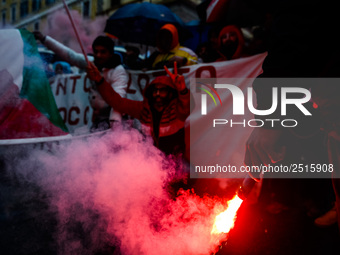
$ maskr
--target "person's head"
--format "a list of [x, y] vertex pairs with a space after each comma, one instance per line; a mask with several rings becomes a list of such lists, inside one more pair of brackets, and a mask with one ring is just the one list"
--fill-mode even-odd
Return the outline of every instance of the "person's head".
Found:
[[235, 31], [229, 31], [225, 33], [220, 37], [221, 43], [222, 46], [235, 45], [239, 44], [238, 43], [238, 39], [237, 35]]
[[170, 102], [177, 94], [176, 90], [173, 87], [173, 83], [170, 77], [166, 76], [159, 76], [152, 81], [148, 87], [145, 95], [147, 98], [149, 102], [150, 107], [154, 109], [159, 112], [163, 111], [165, 108]]
[[55, 67], [55, 73], [58, 74], [63, 74], [63, 68], [61, 64], [59, 62]]
[[179, 44], [178, 33], [177, 29], [174, 25], [170, 24], [165, 24], [160, 30], [157, 35], [156, 44], [156, 45], [158, 49], [161, 53], [166, 53], [173, 49], [174, 48]]
[[229, 26], [224, 27], [220, 32], [218, 39], [219, 39], [218, 44], [219, 42], [219, 50], [223, 55], [227, 57], [227, 59], [234, 59], [240, 57], [242, 48], [244, 43], [244, 39], [242, 33], [239, 28], [233, 25], [229, 25]]
[[71, 67], [69, 63], [62, 61], [56, 61], [53, 65], [53, 67], [55, 74], [67, 74], [71, 73]]
[[140, 50], [136, 47], [132, 46], [125, 46], [126, 52], [126, 56], [128, 56], [130, 58], [136, 58], [134, 59], [138, 58], [139, 54], [140, 54]]
[[139, 48], [132, 46], [125, 46], [126, 52], [124, 56], [124, 63], [126, 68], [134, 70], [138, 70], [142, 68], [142, 62], [139, 58], [140, 51]]
[[111, 62], [114, 55], [114, 43], [109, 37], [103, 36], [98, 36], [94, 41], [92, 45], [93, 52], [94, 56], [94, 61], [95, 65], [101, 69], [102, 68], [110, 65]]

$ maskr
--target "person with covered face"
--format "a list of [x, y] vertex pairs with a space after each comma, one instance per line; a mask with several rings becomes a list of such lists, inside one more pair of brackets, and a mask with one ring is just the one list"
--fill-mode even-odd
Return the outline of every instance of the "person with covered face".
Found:
[[100, 92], [106, 102], [120, 112], [125, 113], [141, 121], [143, 128], [149, 130], [154, 140], [154, 145], [167, 154], [179, 155], [184, 152], [185, 148], [184, 133], [184, 123], [190, 112], [190, 93], [185, 84], [184, 77], [177, 74], [176, 64], [172, 75], [167, 69], [169, 76], [161, 76], [157, 77], [149, 84], [145, 88], [143, 92], [144, 101], [136, 101], [124, 98], [114, 91], [110, 85], [102, 76], [96, 67], [91, 62], [87, 70], [89, 78], [97, 83], [99, 94]]
[[[110, 85], [121, 97], [125, 97], [127, 88], [128, 76], [124, 68], [121, 64], [120, 57], [114, 53], [114, 43], [108, 36], [98, 36], [93, 42], [92, 46], [94, 59], [94, 64], [102, 74], [105, 79]], [[122, 118], [121, 114], [106, 103], [98, 92], [95, 84], [93, 82], [89, 95], [90, 104], [93, 109], [92, 123], [91, 132], [100, 131], [113, 127], [115, 122], [121, 122]], [[44, 35], [37, 30], [34, 34], [36, 38], [42, 42], [45, 46], [56, 54], [62, 59], [72, 65], [78, 67], [83, 70], [87, 68], [87, 62], [83, 54], [77, 53], [50, 37]]]
[[218, 51], [220, 55], [220, 58], [216, 60], [219, 61], [223, 61], [228, 60], [237, 59], [243, 56], [244, 54], [244, 38], [241, 31], [237, 26], [233, 25], [228, 25], [221, 30], [218, 37]]
[[180, 45], [179, 42], [178, 30], [174, 25], [170, 24], [165, 24], [160, 30], [157, 35], [156, 43], [157, 49], [150, 57], [148, 61], [147, 67], [150, 69], [162, 69], [164, 65], [168, 67], [173, 67], [175, 60], [179, 66], [178, 67], [191, 65], [198, 64], [198, 58], [195, 52], [188, 48]]

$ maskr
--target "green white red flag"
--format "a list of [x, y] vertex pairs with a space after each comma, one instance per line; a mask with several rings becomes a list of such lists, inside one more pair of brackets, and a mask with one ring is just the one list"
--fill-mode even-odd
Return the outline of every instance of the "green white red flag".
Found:
[[0, 139], [8, 139], [31, 138], [68, 135], [68, 130], [61, 117], [57, 108], [48, 80], [44, 71], [44, 67], [38, 51], [35, 39], [32, 33], [26, 30], [8, 29], [0, 30], [0, 54], [1, 58], [0, 63]]

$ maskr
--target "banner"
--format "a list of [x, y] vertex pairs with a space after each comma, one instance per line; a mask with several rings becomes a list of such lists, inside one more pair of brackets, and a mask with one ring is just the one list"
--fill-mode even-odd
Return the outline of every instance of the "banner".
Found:
[[51, 89], [53, 94], [61, 116], [64, 122], [67, 126], [69, 130], [72, 134], [80, 134], [88, 133], [90, 127], [92, 123], [91, 119], [92, 115], [92, 109], [89, 102], [89, 93], [91, 86], [90, 80], [87, 78], [86, 73], [81, 74], [63, 74], [55, 76], [51, 84]]
[[[51, 88], [53, 93], [60, 113], [63, 119], [71, 133], [85, 133], [91, 125], [92, 110], [89, 103], [88, 97], [91, 84], [85, 73], [82, 74], [58, 75], [51, 84]], [[183, 67], [178, 69], [178, 72], [184, 76], [188, 87], [191, 79], [198, 78], [217, 78], [240, 77], [249, 78], [258, 76], [261, 71], [261, 65], [267, 53], [262, 54], [230, 61], [217, 62], [205, 64], [201, 64]], [[166, 74], [165, 70], [149, 71], [145, 72], [128, 70], [128, 77], [127, 98], [140, 101], [143, 100], [142, 92], [146, 85], [150, 83], [155, 77]]]

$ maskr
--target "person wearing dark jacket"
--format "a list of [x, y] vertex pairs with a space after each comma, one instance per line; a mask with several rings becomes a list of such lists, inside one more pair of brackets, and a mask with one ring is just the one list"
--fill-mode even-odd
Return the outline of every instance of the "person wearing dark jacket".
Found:
[[[329, 0], [323, 1], [315, 0], [311, 1], [301, 0], [277, 1], [275, 6], [271, 5], [272, 1], [263, 0], [263, 6], [272, 6], [268, 11], [272, 17], [270, 36], [270, 45], [267, 56], [263, 64], [262, 78], [303, 77], [340, 77], [339, 49], [335, 31], [338, 25], [335, 2]], [[313, 86], [309, 83], [303, 82], [299, 86], [310, 90], [313, 102], [320, 116], [319, 124], [328, 135], [328, 153], [330, 161], [333, 167], [333, 185], [336, 197], [336, 203], [338, 222], [340, 228], [340, 111], [340, 87], [335, 84], [321, 83]], [[292, 136], [292, 129], [277, 127], [264, 126], [254, 129], [247, 142], [245, 158], [245, 164], [249, 166], [255, 166], [272, 164], [286, 159], [289, 151], [286, 143], [288, 137]], [[256, 95], [259, 109], [269, 109], [272, 103], [272, 87], [290, 87], [289, 81], [281, 84], [271, 82], [267, 84], [255, 81], [253, 85]], [[280, 118], [280, 106], [277, 111], [264, 117], [270, 119]], [[293, 111], [284, 118], [301, 120], [301, 116]], [[264, 116], [255, 116], [260, 119]], [[315, 150], [316, 146], [309, 150]], [[279, 100], [278, 106], [282, 105]]]
[[88, 68], [88, 77], [92, 80], [96, 82], [99, 92], [107, 103], [121, 113], [125, 113], [141, 121], [142, 125], [149, 130], [153, 138], [155, 146], [167, 154], [173, 154], [178, 155], [184, 152], [185, 148], [184, 135], [184, 123], [190, 112], [190, 93], [185, 84], [184, 77], [177, 74], [177, 69], [175, 64], [175, 74], [167, 73], [171, 76], [161, 76], [157, 77], [149, 84], [145, 88], [143, 92], [144, 101], [136, 101], [124, 98], [114, 91], [112, 88], [103, 78], [96, 67], [91, 63]]

